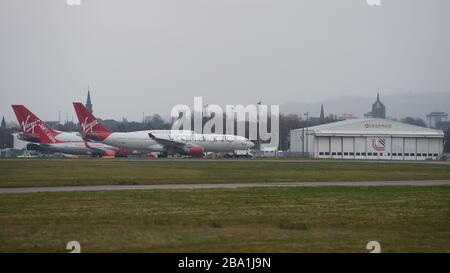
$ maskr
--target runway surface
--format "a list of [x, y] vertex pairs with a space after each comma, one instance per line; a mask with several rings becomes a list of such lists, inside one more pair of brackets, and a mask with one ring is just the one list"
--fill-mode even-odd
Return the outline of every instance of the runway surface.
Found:
[[67, 186], [45, 187], [2, 188], [0, 188], [0, 193], [26, 193], [49, 192], [67, 192], [90, 191], [109, 191], [132, 190], [165, 190], [188, 189], [233, 189], [259, 187], [312, 187], [335, 186], [356, 186], [360, 187], [375, 186], [435, 186], [450, 185], [450, 180], [408, 180], [406, 181], [349, 181], [317, 182], [271, 182], [239, 183], [194, 184], [165, 184], [143, 185], [108, 185], [86, 186]]

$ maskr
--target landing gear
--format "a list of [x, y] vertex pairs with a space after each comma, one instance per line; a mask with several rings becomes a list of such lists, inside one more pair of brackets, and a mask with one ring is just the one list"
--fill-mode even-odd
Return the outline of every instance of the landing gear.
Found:
[[158, 158], [167, 158], [168, 157], [168, 153], [166, 152], [161, 152], [158, 156]]

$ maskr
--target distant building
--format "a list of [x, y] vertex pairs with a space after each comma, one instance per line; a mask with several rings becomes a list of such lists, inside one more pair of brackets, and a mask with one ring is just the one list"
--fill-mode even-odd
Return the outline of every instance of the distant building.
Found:
[[321, 105], [320, 118], [320, 123], [324, 123], [325, 121], [324, 111], [323, 104]]
[[90, 91], [88, 87], [88, 90], [87, 99], [85, 107], [87, 108], [89, 112], [93, 113], [93, 108], [92, 108], [93, 106], [91, 102]]
[[292, 130], [290, 132], [290, 151], [302, 153], [305, 155], [316, 158], [358, 159], [407, 160], [438, 160], [444, 152], [444, 131], [416, 126], [390, 120], [375, 118], [369, 119], [351, 119]]
[[4, 118], [3, 116], [1, 123], [1, 128], [5, 129], [6, 127], [6, 123]]
[[58, 121], [45, 121], [45, 123], [50, 127], [54, 129], [59, 127], [58, 126], [60, 125], [60, 122]]
[[358, 119], [359, 117], [351, 113], [344, 113], [336, 119], [341, 120], [354, 119]]
[[445, 130], [450, 130], [450, 121], [443, 121], [439, 123], [438, 126], [439, 128], [436, 129]]
[[307, 121], [311, 124], [315, 124], [313, 125], [325, 123], [327, 120], [326, 116], [325, 118], [323, 103], [321, 106], [320, 115], [319, 117], [311, 117], [307, 116]]
[[22, 150], [26, 149], [29, 142], [22, 140], [17, 136], [20, 134], [16, 133], [13, 133], [13, 149], [18, 150]]
[[380, 97], [378, 92], [377, 97], [377, 99], [375, 103], [373, 103], [372, 107], [372, 111], [365, 114], [364, 117], [367, 118], [380, 118], [385, 119], [386, 117], [386, 112], [385, 105], [381, 102]]
[[427, 126], [430, 128], [438, 128], [436, 127], [440, 124], [439, 123], [447, 121], [448, 115], [447, 113], [441, 112], [432, 112], [426, 116], [427, 118]]

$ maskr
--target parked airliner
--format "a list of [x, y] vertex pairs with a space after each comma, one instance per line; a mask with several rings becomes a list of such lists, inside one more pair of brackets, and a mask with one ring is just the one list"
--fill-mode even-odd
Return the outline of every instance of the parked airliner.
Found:
[[236, 150], [244, 150], [252, 148], [254, 144], [246, 138], [241, 136], [218, 134], [199, 134], [192, 131], [182, 130], [151, 130], [128, 132], [113, 132], [107, 128], [91, 113], [86, 108], [81, 102], [74, 102], [73, 104], [81, 127], [83, 136], [94, 141], [99, 141], [108, 145], [117, 146], [135, 150], [143, 150], [155, 152], [160, 152], [165, 155], [170, 154], [179, 154], [195, 156], [203, 156], [205, 152], [233, 152]]
[[63, 132], [55, 130], [50, 127], [44, 122], [36, 116], [28, 109], [22, 105], [11, 105], [14, 111], [18, 120], [22, 133], [18, 135], [19, 139], [30, 142], [36, 143], [45, 150], [67, 154], [78, 155], [107, 156], [115, 156], [119, 153], [124, 154], [126, 151], [122, 148], [106, 145], [102, 143], [91, 142], [86, 140], [77, 132]]

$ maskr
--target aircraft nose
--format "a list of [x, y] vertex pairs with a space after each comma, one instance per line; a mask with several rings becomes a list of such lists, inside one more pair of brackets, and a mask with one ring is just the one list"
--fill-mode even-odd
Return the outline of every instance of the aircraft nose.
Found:
[[256, 145], [254, 143], [248, 140], [247, 142], [247, 146], [248, 148], [252, 148]]

